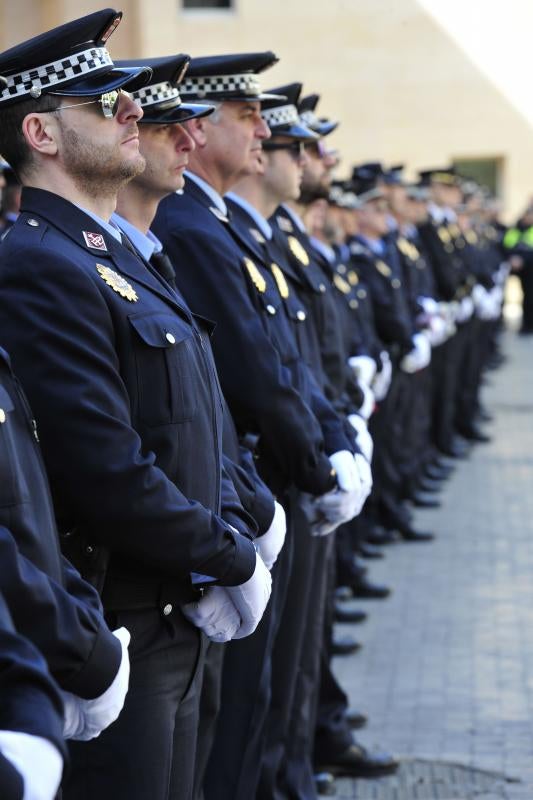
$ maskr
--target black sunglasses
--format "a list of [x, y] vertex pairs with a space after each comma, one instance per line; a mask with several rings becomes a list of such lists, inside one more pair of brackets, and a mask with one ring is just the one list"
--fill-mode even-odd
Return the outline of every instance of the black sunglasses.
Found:
[[292, 154], [295, 158], [299, 158], [305, 153], [305, 144], [301, 141], [295, 141], [297, 142], [285, 143], [280, 143], [264, 142], [262, 146], [263, 150], [267, 151], [286, 150]]

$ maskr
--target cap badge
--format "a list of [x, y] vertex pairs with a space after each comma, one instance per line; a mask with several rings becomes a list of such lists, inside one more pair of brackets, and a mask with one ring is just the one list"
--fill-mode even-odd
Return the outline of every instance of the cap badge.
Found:
[[229, 221], [228, 217], [217, 207], [212, 205], [209, 209], [219, 220], [225, 223], [228, 223]]
[[288, 236], [288, 244], [291, 251], [298, 261], [305, 266], [308, 266], [310, 262], [309, 256], [305, 249], [297, 238], [293, 236]]
[[252, 282], [256, 288], [260, 293], [265, 293], [267, 286], [265, 278], [262, 275], [257, 267], [251, 259], [244, 257], [243, 262], [246, 269]]
[[83, 236], [87, 247], [105, 252], [107, 252], [107, 247], [103, 235], [98, 233], [83, 231]]
[[137, 302], [138, 296], [132, 286], [119, 274], [110, 268], [100, 264], [96, 264], [96, 268], [99, 274], [105, 282], [111, 288], [125, 299], [131, 302]]
[[385, 277], [390, 277], [392, 273], [391, 269], [385, 262], [381, 260], [376, 260], [375, 265], [376, 269]]
[[271, 263], [271, 270], [275, 279], [280, 296], [284, 299], [288, 298], [290, 294], [289, 287], [282, 271], [276, 263]]

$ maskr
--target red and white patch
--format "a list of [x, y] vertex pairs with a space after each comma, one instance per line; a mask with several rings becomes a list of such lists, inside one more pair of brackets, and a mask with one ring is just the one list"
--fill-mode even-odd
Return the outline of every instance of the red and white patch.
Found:
[[107, 252], [107, 247], [103, 235], [98, 233], [83, 231], [83, 235], [85, 240], [86, 245], [91, 248]]

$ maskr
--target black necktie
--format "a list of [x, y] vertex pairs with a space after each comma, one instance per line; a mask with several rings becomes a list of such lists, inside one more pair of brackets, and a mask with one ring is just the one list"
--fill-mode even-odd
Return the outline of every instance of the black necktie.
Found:
[[158, 253], [154, 252], [149, 260], [151, 264], [157, 272], [175, 291], [176, 289], [175, 270], [168, 256], [162, 251]]

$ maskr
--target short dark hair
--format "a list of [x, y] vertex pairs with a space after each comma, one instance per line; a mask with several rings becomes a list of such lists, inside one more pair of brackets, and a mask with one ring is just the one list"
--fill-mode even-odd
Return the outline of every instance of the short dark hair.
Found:
[[44, 93], [39, 99], [29, 99], [9, 106], [5, 109], [0, 110], [0, 152], [16, 174], [21, 180], [21, 175], [32, 164], [32, 154], [22, 132], [22, 124], [25, 117], [29, 114], [35, 112], [47, 112], [56, 110], [61, 104], [62, 97]]

